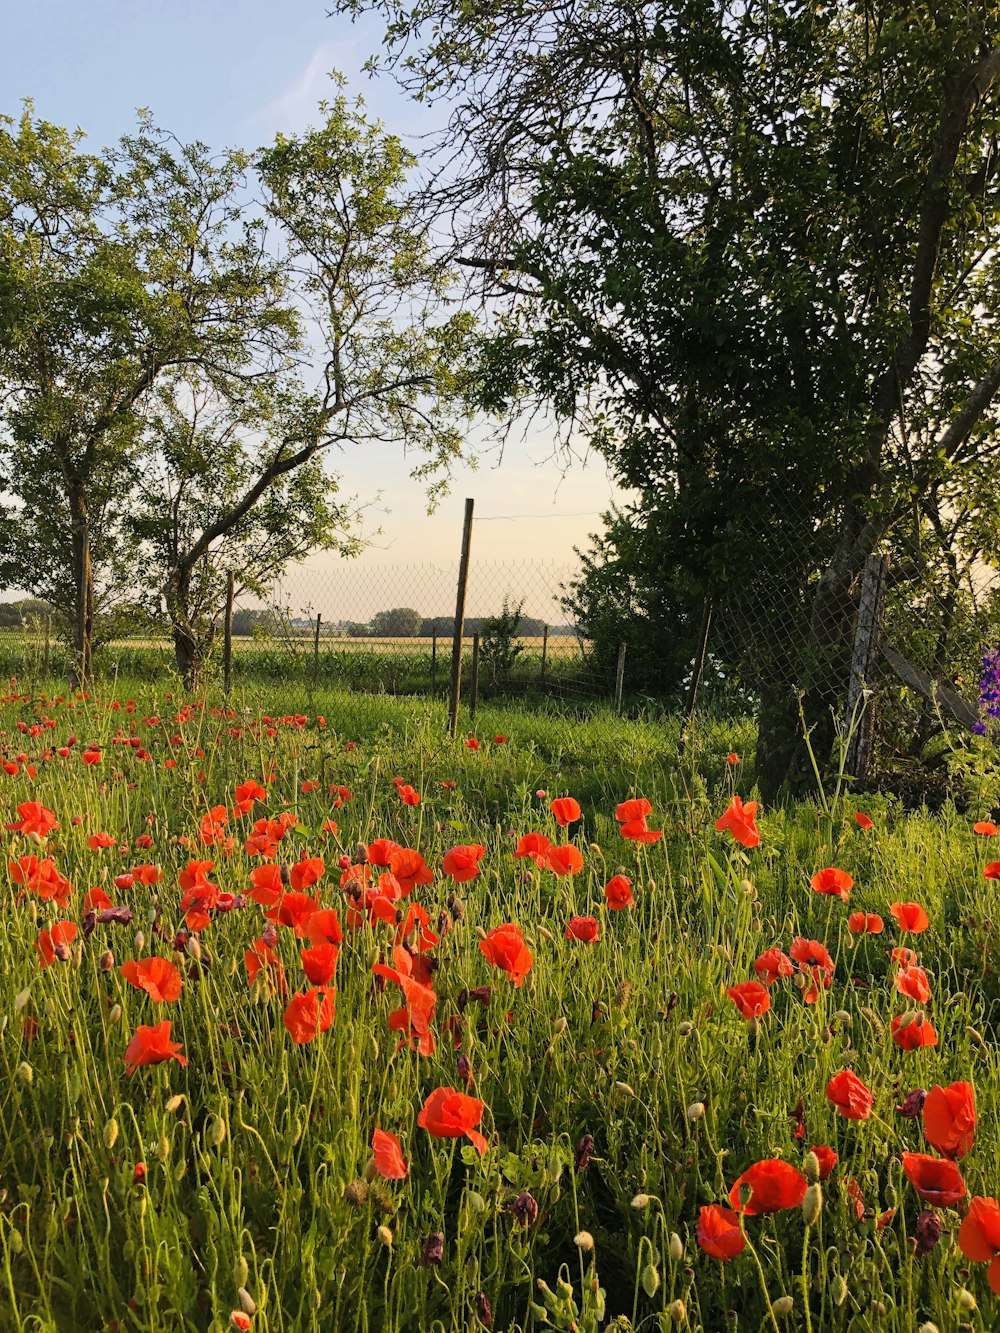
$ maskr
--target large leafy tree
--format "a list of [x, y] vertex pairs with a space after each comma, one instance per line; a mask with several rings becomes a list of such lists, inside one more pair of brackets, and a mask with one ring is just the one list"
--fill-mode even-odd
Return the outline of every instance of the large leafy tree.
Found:
[[[433, 261], [405, 200], [406, 176], [414, 161], [397, 140], [341, 97], [321, 107], [322, 125], [253, 153], [210, 154], [202, 144], [181, 146], [143, 120], [138, 134], [98, 157], [82, 153], [78, 139], [25, 113], [16, 128], [7, 120], [0, 135], [1, 383], [4, 390], [0, 477], [12, 516], [0, 539], [0, 577], [71, 603], [80, 674], [89, 672], [96, 597], [142, 581], [120, 567], [123, 532], [138, 530], [160, 569], [180, 667], [188, 679], [196, 677], [225, 578], [226, 549], [245, 542], [262, 553], [250, 580], [303, 552], [302, 540], [319, 546], [345, 540], [343, 507], [333, 504], [320, 459], [337, 448], [395, 441], [415, 455], [413, 470], [434, 494], [461, 446], [465, 360], [473, 326], [463, 311], [443, 309], [448, 277]], [[213, 423], [185, 441], [171, 397], [181, 372], [211, 395]], [[228, 462], [219, 439], [241, 437]], [[283, 509], [294, 536], [278, 541]], [[211, 467], [218, 467], [219, 488], [210, 494]]]
[[[761, 0], [733, 6], [724, 0], [562, 0], [530, 7], [512, 0], [481, 6], [426, 0], [410, 6], [342, 0], [340, 9], [380, 9], [388, 19], [385, 60], [414, 95], [446, 100], [450, 117], [427, 203], [452, 222], [450, 245], [497, 314], [483, 379], [486, 404], [543, 403], [608, 457], [622, 482], [641, 490], [655, 543], [682, 599], [714, 601], [733, 660], [763, 700], [759, 758], [766, 789], [775, 791], [794, 761], [798, 685], [815, 720], [844, 693], [855, 587], [867, 556], [948, 472], [982, 468], [990, 457], [1000, 359], [996, 341], [997, 79], [1000, 74], [1000, 13], [995, 3]], [[937, 431], [913, 429], [933, 417]]]

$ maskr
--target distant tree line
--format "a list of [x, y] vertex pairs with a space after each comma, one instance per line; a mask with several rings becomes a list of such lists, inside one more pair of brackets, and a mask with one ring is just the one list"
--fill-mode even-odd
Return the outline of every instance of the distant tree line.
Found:
[[[450, 637], [454, 630], [454, 616], [426, 617], [412, 607], [398, 607], [376, 613], [369, 622], [347, 620], [322, 623], [321, 634], [341, 637], [360, 638], [411, 638]], [[239, 637], [277, 633], [282, 625], [282, 613], [276, 608], [242, 609], [234, 612], [232, 626], [233, 634]], [[521, 615], [518, 620], [516, 632], [519, 638], [542, 637], [547, 624], [542, 619]], [[464, 624], [464, 634], [489, 633], [496, 619], [491, 616], [466, 617]], [[576, 631], [572, 624], [550, 625], [548, 630], [551, 637], [572, 636]], [[308, 622], [297, 619], [291, 622], [293, 632], [304, 630]]]

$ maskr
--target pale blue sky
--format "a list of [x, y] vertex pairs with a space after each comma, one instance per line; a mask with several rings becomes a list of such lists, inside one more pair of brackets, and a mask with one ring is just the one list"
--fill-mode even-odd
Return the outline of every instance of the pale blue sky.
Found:
[[[381, 24], [369, 19], [354, 27], [344, 18], [327, 18], [324, 0], [30, 0], [5, 5], [0, 50], [0, 111], [15, 115], [23, 98], [33, 97], [39, 116], [87, 131], [91, 146], [107, 144], [133, 127], [136, 107], [149, 107], [158, 124], [184, 139], [199, 138], [211, 146], [257, 146], [280, 130], [293, 131], [316, 119], [317, 102], [332, 92], [328, 74], [335, 67], [348, 77], [348, 90], [362, 93], [371, 111], [404, 138], [432, 128], [434, 113], [404, 100], [389, 79], [372, 81], [360, 71], [365, 59], [380, 44]], [[486, 458], [477, 472], [458, 471], [451, 496], [432, 519], [425, 518], [421, 491], [396, 451], [356, 451], [330, 461], [348, 492], [370, 500], [379, 490], [390, 512], [373, 520], [385, 529], [364, 565], [454, 559], [464, 495], [475, 495], [479, 514], [546, 515], [526, 521], [484, 523], [476, 533], [476, 553], [482, 560], [514, 558], [572, 563], [572, 547], [584, 540], [615, 493], [598, 458], [566, 471], [548, 459], [552, 448], [544, 432], [532, 431], [526, 442], [511, 442], [499, 467]]]

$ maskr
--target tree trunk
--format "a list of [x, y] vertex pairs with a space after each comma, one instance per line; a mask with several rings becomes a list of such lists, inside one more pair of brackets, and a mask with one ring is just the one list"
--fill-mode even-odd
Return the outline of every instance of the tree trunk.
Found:
[[204, 663], [202, 646], [191, 632], [175, 623], [173, 630], [173, 638], [176, 668], [183, 681], [186, 691], [195, 692], [200, 688]]
[[171, 571], [165, 591], [168, 614], [171, 622], [176, 668], [184, 683], [185, 689], [195, 691], [200, 687], [204, 663], [206, 646], [192, 619], [190, 605], [191, 583], [191, 569], [189, 565], [183, 564]]
[[74, 593], [74, 637], [75, 661], [71, 677], [78, 689], [86, 684], [91, 675], [94, 602], [93, 573], [91, 557], [90, 526], [86, 498], [81, 486], [70, 489], [72, 573]]

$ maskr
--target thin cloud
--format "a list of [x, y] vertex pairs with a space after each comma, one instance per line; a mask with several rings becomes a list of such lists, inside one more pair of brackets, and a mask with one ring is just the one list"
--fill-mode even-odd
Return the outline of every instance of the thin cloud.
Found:
[[319, 102], [332, 96], [337, 87], [330, 79], [331, 71], [350, 73], [357, 62], [357, 41], [349, 40], [340, 42], [322, 44], [315, 50], [305, 66], [295, 75], [278, 95], [266, 104], [255, 119], [266, 127], [269, 132], [292, 132], [304, 129], [315, 118]]

